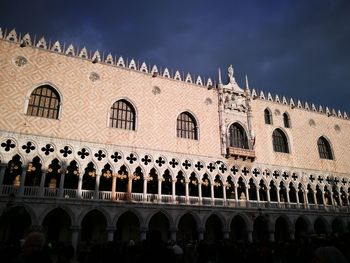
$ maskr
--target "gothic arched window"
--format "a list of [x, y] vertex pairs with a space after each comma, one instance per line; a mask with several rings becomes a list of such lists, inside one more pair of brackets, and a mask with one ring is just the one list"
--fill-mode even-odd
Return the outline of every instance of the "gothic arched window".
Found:
[[48, 85], [43, 85], [36, 88], [31, 94], [29, 100], [27, 111], [27, 115], [54, 119], [58, 119], [60, 107], [60, 97], [57, 91], [52, 87]]
[[235, 123], [231, 125], [229, 129], [229, 139], [230, 147], [235, 147], [239, 148], [248, 149], [248, 142], [246, 133], [242, 126], [237, 123]]
[[129, 130], [135, 130], [135, 111], [132, 105], [127, 101], [123, 99], [116, 101], [112, 106], [110, 110], [110, 122], [109, 126], [115, 128], [117, 128]]
[[197, 140], [198, 140], [198, 131], [197, 124], [195, 119], [191, 114], [187, 112], [183, 112], [178, 116], [177, 121], [177, 137], [190, 139]]
[[284, 113], [283, 116], [283, 120], [284, 126], [285, 128], [289, 128], [291, 127], [290, 123], [290, 119], [288, 114], [286, 113]]
[[289, 153], [288, 142], [286, 136], [283, 131], [279, 129], [275, 129], [273, 132], [272, 138], [273, 140], [273, 148], [275, 152], [278, 152]]
[[329, 143], [324, 137], [320, 137], [317, 142], [319, 154], [320, 158], [324, 159], [328, 159], [332, 160], [333, 158], [331, 147]]
[[272, 124], [272, 116], [271, 112], [267, 107], [264, 111], [264, 114], [265, 124]]

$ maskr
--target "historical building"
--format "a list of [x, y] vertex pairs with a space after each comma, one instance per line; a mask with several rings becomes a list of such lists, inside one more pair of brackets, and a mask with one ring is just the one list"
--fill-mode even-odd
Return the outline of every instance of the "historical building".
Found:
[[45, 231], [50, 242], [61, 241], [73, 242], [74, 246], [84, 241], [143, 240], [153, 233], [159, 233], [164, 240], [173, 239], [185, 241], [206, 239], [215, 240], [226, 238], [249, 241], [260, 240], [286, 240], [312, 234], [329, 234], [349, 231], [350, 223], [349, 211], [350, 193], [350, 124], [347, 113], [249, 88], [248, 79], [243, 89], [236, 81], [232, 65], [222, 75], [219, 70], [217, 82], [189, 74], [173, 73], [168, 69], [124, 59], [76, 48], [72, 45], [63, 46], [59, 42], [49, 43], [43, 38], [33, 39], [29, 34], [19, 35], [14, 31], [0, 31], [0, 211], [1, 215], [0, 240], [20, 239], [29, 229], [40, 227]]

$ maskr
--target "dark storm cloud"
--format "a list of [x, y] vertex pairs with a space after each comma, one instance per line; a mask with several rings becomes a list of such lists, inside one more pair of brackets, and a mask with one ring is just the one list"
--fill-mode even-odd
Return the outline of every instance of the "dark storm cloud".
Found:
[[240, 1], [174, 1], [160, 0], [138, 1], [134, 0], [116, 1], [41, 1], [5, 0], [0, 11], [0, 27], [5, 28], [15, 28], [20, 32], [47, 36], [47, 38], [86, 47], [93, 50], [98, 49], [102, 52], [110, 52], [114, 55], [120, 55], [160, 66], [213, 78], [217, 77], [217, 70], [220, 66], [225, 80], [226, 68], [229, 64], [234, 64], [237, 81], [244, 87], [244, 75], [248, 74], [251, 86], [257, 89], [349, 111], [350, 87], [350, 51], [348, 47], [350, 43], [350, 0], [274, 0], [260, 1], [256, 0]]

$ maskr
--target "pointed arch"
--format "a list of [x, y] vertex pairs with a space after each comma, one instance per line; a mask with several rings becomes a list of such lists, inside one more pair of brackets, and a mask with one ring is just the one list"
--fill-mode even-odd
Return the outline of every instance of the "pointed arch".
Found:
[[61, 96], [58, 89], [54, 88], [52, 84], [45, 83], [35, 88], [30, 94], [27, 99], [25, 103], [25, 113], [30, 116], [41, 117], [53, 119], [59, 119], [60, 115], [61, 101]]
[[177, 137], [182, 138], [197, 140], [198, 140], [198, 124], [196, 119], [193, 114], [187, 111], [180, 113], [177, 118], [177, 126], [176, 124], [177, 130]]
[[274, 130], [272, 136], [273, 148], [275, 152], [289, 153], [289, 147], [287, 137], [285, 133], [280, 129], [279, 128]]
[[109, 118], [109, 127], [122, 129], [129, 130], [136, 130], [136, 112], [135, 108], [132, 104], [131, 102], [126, 99], [120, 99], [116, 101], [115, 101], [111, 107], [110, 109]]
[[271, 110], [268, 108], [267, 107], [264, 111], [264, 116], [265, 124], [273, 124], [272, 115]]
[[247, 149], [249, 148], [247, 135], [245, 130], [242, 125], [238, 124], [240, 123], [234, 122], [236, 123], [231, 124], [229, 128], [229, 143], [230, 147], [234, 147], [238, 148]]
[[319, 155], [321, 159], [324, 159], [333, 160], [333, 155], [331, 146], [328, 140], [323, 136], [320, 136], [317, 142]]
[[283, 123], [285, 128], [289, 128], [291, 127], [291, 123], [289, 115], [287, 112], [284, 112], [283, 115]]

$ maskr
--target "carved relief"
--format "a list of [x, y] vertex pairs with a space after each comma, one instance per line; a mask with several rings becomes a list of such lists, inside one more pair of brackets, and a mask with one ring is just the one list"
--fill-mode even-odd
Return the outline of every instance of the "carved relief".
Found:
[[27, 64], [28, 62], [26, 58], [22, 56], [17, 56], [14, 60], [14, 64], [19, 67], [21, 67]]
[[246, 100], [245, 96], [240, 94], [235, 93], [231, 95], [227, 95], [225, 98], [224, 107], [225, 109], [234, 110], [240, 112], [245, 112], [247, 111]]

